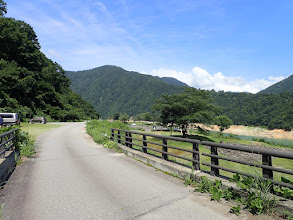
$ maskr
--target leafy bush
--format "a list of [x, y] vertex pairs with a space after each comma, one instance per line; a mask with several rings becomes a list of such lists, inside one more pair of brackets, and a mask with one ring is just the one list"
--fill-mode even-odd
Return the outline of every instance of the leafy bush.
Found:
[[93, 120], [88, 122], [86, 127], [87, 129], [87, 133], [93, 137], [95, 142], [100, 143], [98, 144], [103, 144], [109, 141], [110, 141], [111, 135], [111, 128], [122, 129], [126, 129], [128, 128], [127, 125], [121, 122], [117, 121], [110, 122], [105, 120]]
[[244, 176], [240, 177], [238, 173], [237, 173], [232, 177], [236, 180], [232, 180], [232, 182], [236, 182], [238, 187], [240, 187], [247, 195], [247, 196], [243, 201], [243, 203], [246, 209], [248, 209], [251, 213], [256, 214], [261, 214], [269, 212], [275, 207], [276, 203], [276, 201], [275, 196], [271, 194], [272, 188], [273, 186], [271, 181], [263, 179], [259, 176], [255, 175], [256, 176]]
[[32, 156], [35, 152], [35, 140], [30, 137], [28, 133], [22, 130], [17, 126], [13, 126], [11, 127], [5, 127], [0, 129], [0, 134], [6, 132], [15, 128], [18, 128], [17, 132], [16, 130], [16, 135], [13, 141], [15, 148], [15, 150], [20, 152], [20, 156], [28, 157]]
[[115, 150], [119, 152], [121, 152], [121, 151], [116, 142], [111, 141], [111, 128], [122, 129], [123, 129], [127, 130], [128, 128], [126, 124], [119, 121], [115, 121], [111, 122], [104, 120], [93, 120], [88, 122], [86, 127], [87, 129], [87, 133], [92, 136], [95, 142], [101, 144], [103, 144], [105, 148], [110, 148]]

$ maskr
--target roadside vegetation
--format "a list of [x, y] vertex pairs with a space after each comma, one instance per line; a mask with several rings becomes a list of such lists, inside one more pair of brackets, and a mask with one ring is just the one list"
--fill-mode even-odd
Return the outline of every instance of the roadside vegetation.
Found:
[[18, 128], [16, 132], [16, 136], [14, 140], [14, 142], [15, 150], [19, 152], [20, 154], [20, 159], [24, 157], [30, 157], [34, 155], [35, 153], [36, 144], [36, 140], [35, 140], [37, 136], [48, 131], [53, 128], [59, 127], [61, 125], [51, 124], [30, 124], [22, 123], [21, 126], [17, 126], [5, 127], [0, 128], [0, 134], [9, 131], [13, 129]]
[[111, 122], [106, 120], [94, 120], [87, 122], [86, 128], [89, 135], [91, 135], [96, 143], [101, 144], [106, 148], [110, 148], [115, 150], [119, 152], [121, 152], [121, 150], [118, 146], [117, 140], [113, 141], [111, 141], [111, 128], [124, 129], [128, 129], [128, 126], [124, 123], [119, 121], [115, 121]]
[[[246, 210], [254, 214], [260, 215], [261, 214], [276, 214], [286, 219], [292, 219], [293, 214], [288, 211], [279, 210], [276, 208], [278, 199], [276, 196], [276, 186], [273, 185], [271, 181], [262, 179], [260, 175], [255, 172], [255, 174], [249, 177], [245, 176], [241, 176], [236, 173], [230, 181], [235, 182], [236, 186], [235, 188], [231, 187], [223, 187], [221, 180], [210, 181], [206, 176], [202, 176], [196, 181], [194, 175], [186, 176], [185, 179], [185, 185], [190, 185], [194, 187], [194, 191], [210, 194], [212, 200], [220, 202], [223, 199], [227, 201], [231, 204], [230, 212], [239, 215], [241, 212], [241, 210]], [[291, 190], [290, 195], [292, 200], [293, 196], [293, 190]], [[275, 194], [272, 194], [273, 191]]]

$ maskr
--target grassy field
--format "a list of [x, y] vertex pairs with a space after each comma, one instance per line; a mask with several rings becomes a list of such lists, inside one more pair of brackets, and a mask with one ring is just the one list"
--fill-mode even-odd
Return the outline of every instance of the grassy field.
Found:
[[24, 131], [28, 132], [30, 136], [34, 139], [38, 136], [54, 128], [57, 128], [63, 125], [53, 124], [37, 124], [21, 123], [20, 128]]

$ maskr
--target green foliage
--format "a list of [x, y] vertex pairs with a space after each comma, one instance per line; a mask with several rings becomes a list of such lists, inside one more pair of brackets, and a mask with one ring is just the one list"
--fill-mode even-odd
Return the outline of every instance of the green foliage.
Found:
[[261, 94], [263, 93], [255, 94], [243, 93], [221, 92], [213, 92], [212, 95], [214, 103], [222, 107], [222, 114], [226, 115], [232, 120], [235, 125], [266, 126], [269, 129], [281, 128], [280, 129], [290, 130], [293, 129], [293, 92], [284, 92], [277, 94]]
[[32, 27], [27, 23], [12, 18], [0, 17], [0, 85], [1, 89], [0, 94], [0, 104], [2, 112], [16, 112], [20, 114], [21, 120], [25, 118], [30, 118], [36, 115], [40, 112], [44, 116], [50, 116], [53, 120], [64, 121], [76, 121], [94, 118], [99, 116], [92, 106], [83, 100], [80, 95], [71, 91], [69, 87], [71, 81], [65, 76], [65, 72], [59, 64], [53, 62], [44, 55], [40, 50], [40, 46], [36, 35]]
[[[278, 185], [274, 186], [274, 191], [279, 195], [287, 199], [293, 199], [293, 190], [286, 187], [280, 186], [276, 186]], [[281, 181], [285, 183], [289, 183], [289, 184], [293, 185], [293, 181], [291, 181], [285, 178], [286, 177], [281, 177]]]
[[[183, 130], [188, 123], [210, 123], [219, 109], [218, 107], [210, 103], [211, 101], [209, 96], [209, 92], [202, 90], [198, 90], [194, 88], [189, 88], [187, 87], [184, 93], [180, 94], [170, 95], [163, 95], [161, 99], [157, 100], [153, 108], [159, 112], [163, 124], [171, 124], [172, 126], [176, 124], [182, 126]], [[183, 131], [183, 136], [185, 134]]]
[[145, 112], [143, 113], [139, 114], [134, 118], [138, 121], [152, 121], [153, 117], [152, 116], [149, 112]]
[[220, 201], [223, 196], [223, 192], [220, 188], [220, 187], [222, 184], [222, 182], [218, 180], [215, 180], [215, 182], [210, 181], [206, 176], [203, 176], [199, 179], [201, 180], [197, 183], [196, 184], [195, 191], [198, 191], [204, 193], [210, 193], [211, 195], [211, 200], [213, 200]]
[[285, 219], [289, 220], [293, 220], [293, 213], [290, 212], [286, 210], [284, 211], [283, 212], [282, 218], [283, 217]]
[[175, 85], [171, 85], [162, 81], [160, 78], [128, 71], [115, 66], [104, 66], [85, 71], [71, 72], [66, 72], [66, 76], [70, 78], [72, 82], [71, 86], [73, 90], [79, 93], [82, 97], [93, 105], [96, 110], [100, 113], [103, 118], [109, 117], [117, 112], [125, 113], [131, 116], [146, 112], [151, 112], [151, 107], [156, 99], [160, 98], [162, 94], [177, 94], [183, 91], [184, 87]]
[[[218, 179], [213, 182], [209, 180], [206, 176], [202, 176], [199, 181], [195, 186], [195, 191], [203, 192], [211, 194], [211, 200], [220, 201], [222, 197], [230, 201], [235, 201], [244, 205], [244, 208], [254, 214], [263, 214], [272, 211], [276, 204], [275, 196], [270, 193], [272, 189], [272, 182], [267, 180], [262, 179], [260, 176], [244, 176], [242, 177], [238, 174], [234, 174], [232, 182], [236, 182], [237, 186], [241, 188], [244, 196], [242, 196], [232, 188], [228, 188], [222, 191], [220, 188], [222, 184]], [[231, 207], [230, 212], [239, 215], [241, 209], [240, 205]]]
[[0, 220], [4, 220], [5, 218], [3, 214], [3, 208], [5, 204], [4, 202], [0, 207]]
[[0, 17], [3, 16], [7, 13], [7, 4], [2, 0], [0, 0]]
[[35, 143], [36, 141], [30, 137], [28, 133], [19, 129], [16, 133], [16, 137], [14, 142], [16, 147], [16, 149], [20, 151], [20, 156], [23, 157], [30, 157], [35, 154], [35, 147], [36, 147]]
[[122, 113], [119, 117], [119, 120], [124, 123], [126, 123], [129, 118], [129, 117], [125, 112], [123, 115]]
[[293, 82], [293, 75], [292, 75], [287, 78], [269, 87], [264, 90], [260, 91], [259, 94], [275, 94], [285, 92], [293, 92], [293, 86], [292, 88]]
[[230, 213], [233, 213], [237, 215], [237, 216], [240, 215], [240, 211], [241, 209], [240, 205], [236, 206], [232, 206], [230, 210]]
[[[184, 185], [186, 186], [190, 185], [194, 182], [195, 178], [194, 173], [193, 175], [193, 171], [192, 174], [186, 174], [184, 177]], [[171, 158], [169, 159], [176, 162], [176, 159], [175, 158]]]
[[13, 140], [13, 141], [15, 148], [16, 151], [20, 152], [20, 156], [23, 157], [31, 157], [35, 152], [35, 147], [36, 147], [35, 143], [36, 141], [32, 138], [30, 137], [28, 133], [22, 130], [17, 126], [11, 126], [13, 127], [8, 127], [0, 128], [0, 134], [16, 128], [18, 128], [18, 129], [15, 134], [16, 134], [14, 139]]
[[223, 192], [223, 197], [224, 199], [229, 201], [233, 200], [240, 201], [241, 195], [237, 192], [231, 187], [226, 189]]
[[224, 115], [220, 115], [222, 116], [218, 116], [214, 119], [214, 123], [219, 126], [220, 131], [221, 133], [226, 129], [230, 128], [230, 127], [233, 123], [231, 119], [228, 117]]
[[121, 147], [120, 149], [117, 143], [117, 141], [109, 141], [105, 143], [104, 142], [104, 147], [107, 148], [112, 149], [116, 151], [121, 153], [122, 152]]
[[221, 190], [220, 189], [221, 184], [222, 186], [222, 182], [218, 180], [215, 180], [214, 185], [211, 187], [210, 192], [212, 194], [211, 199], [212, 200], [220, 201], [223, 195], [223, 191]]
[[251, 213], [256, 214], [260, 214], [270, 212], [275, 207], [276, 203], [275, 197], [271, 194], [272, 188], [272, 182], [268, 180], [263, 179], [259, 176], [258, 175], [252, 176], [246, 176], [240, 177], [238, 173], [233, 176], [234, 180], [232, 180], [232, 181], [237, 183], [237, 186], [241, 188], [247, 195], [243, 203], [246, 209], [250, 211]]
[[100, 144], [104, 144], [110, 141], [111, 137], [111, 128], [123, 129], [127, 129], [127, 125], [121, 122], [117, 121], [111, 122], [104, 120], [91, 120], [93, 121], [89, 121], [86, 126], [87, 132], [87, 133], [93, 137], [94, 141]]

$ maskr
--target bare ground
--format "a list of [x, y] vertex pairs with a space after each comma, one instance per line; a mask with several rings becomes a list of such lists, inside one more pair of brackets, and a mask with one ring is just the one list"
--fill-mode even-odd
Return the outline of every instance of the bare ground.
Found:
[[[233, 134], [239, 135], [243, 135], [259, 137], [273, 138], [280, 139], [289, 139], [293, 140], [293, 131], [285, 131], [281, 129], [267, 130], [263, 128], [257, 127], [252, 127], [240, 125], [233, 125], [228, 129], [223, 132]], [[219, 130], [218, 126], [214, 126], [210, 128], [208, 127], [203, 127], [209, 130], [215, 131], [219, 131]]]

